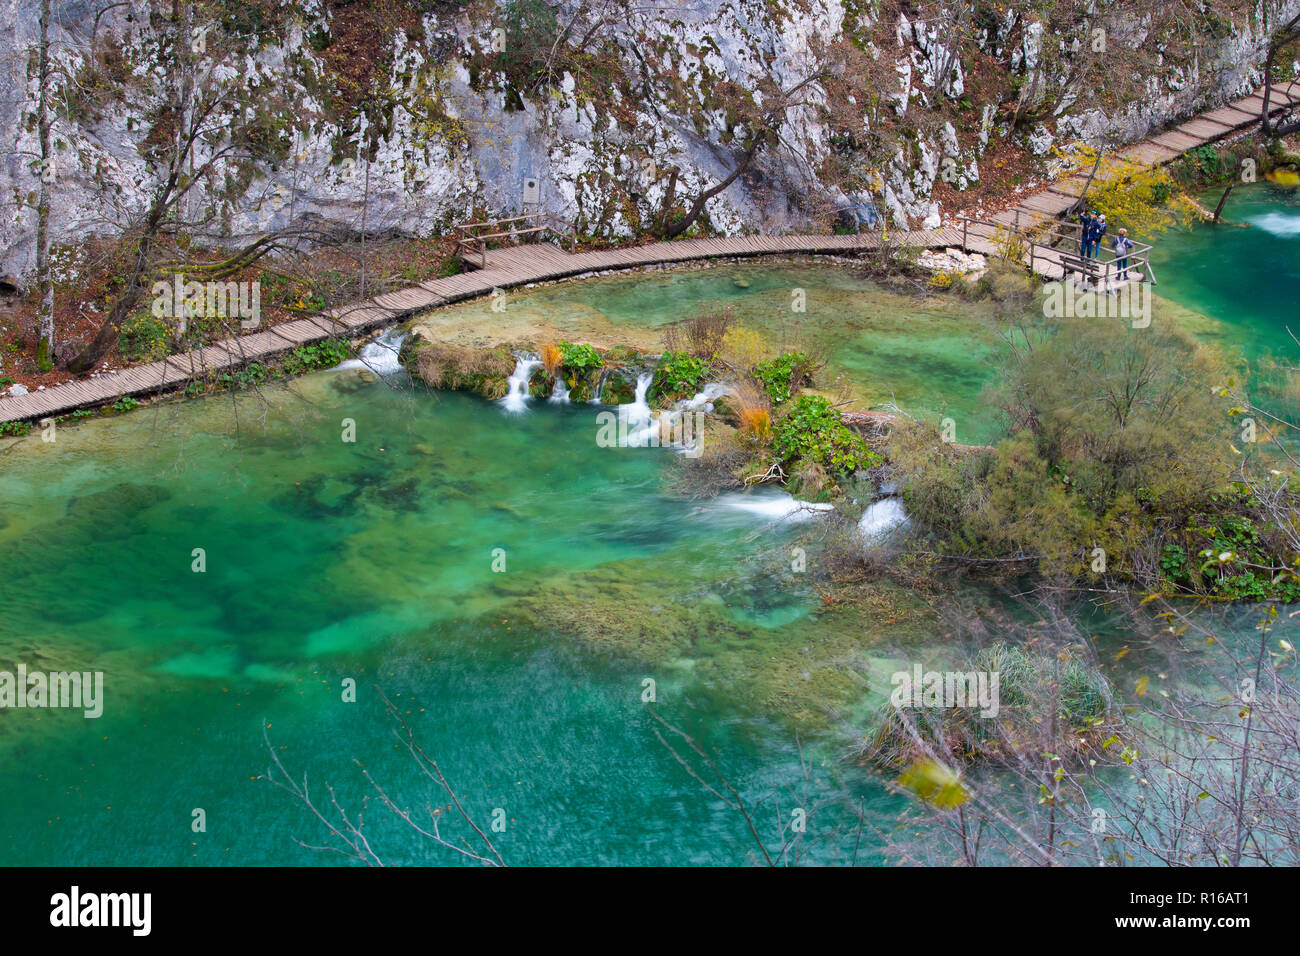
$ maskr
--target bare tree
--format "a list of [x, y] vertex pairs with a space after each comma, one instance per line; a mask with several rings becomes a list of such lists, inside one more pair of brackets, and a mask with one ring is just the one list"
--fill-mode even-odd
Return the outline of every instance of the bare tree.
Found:
[[51, 240], [49, 223], [50, 217], [50, 203], [49, 184], [55, 175], [51, 136], [52, 117], [49, 104], [51, 75], [49, 29], [51, 14], [51, 0], [41, 0], [39, 27], [37, 78], [38, 89], [37, 124], [40, 155], [37, 209], [36, 260], [36, 276], [40, 295], [39, 314], [39, 342], [37, 354], [38, 368], [45, 372], [52, 368], [55, 349], [54, 335], [53, 283], [50, 265]]
[[[359, 760], [353, 761], [381, 804], [415, 833], [436, 845], [481, 865], [495, 867], [506, 866], [505, 861], [486, 832], [474, 821], [437, 763], [423, 748], [398, 708], [379, 690], [388, 715], [395, 723], [393, 735], [408, 752], [419, 774], [445, 795], [446, 803], [427, 798], [420, 813], [399, 804]], [[272, 764], [261, 777], [301, 802], [329, 836], [330, 840], [322, 845], [294, 839], [303, 848], [337, 853], [348, 859], [369, 866], [385, 866], [385, 859], [365, 831], [367, 800], [363, 799], [361, 807], [351, 811], [340, 802], [337, 792], [327, 781], [324, 785], [324, 798], [313, 792], [306, 773], [300, 780], [288, 771], [263, 727], [263, 732]], [[442, 825], [450, 817], [459, 818], [472, 832], [474, 837], [449, 838], [443, 834]]]

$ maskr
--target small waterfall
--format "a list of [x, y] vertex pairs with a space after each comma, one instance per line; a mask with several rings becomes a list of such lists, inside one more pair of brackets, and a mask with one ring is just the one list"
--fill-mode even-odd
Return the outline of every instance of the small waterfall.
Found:
[[386, 331], [374, 340], [363, 346], [357, 358], [348, 360], [337, 366], [337, 370], [360, 369], [364, 368], [380, 376], [393, 374], [402, 370], [399, 357], [402, 344], [406, 337], [406, 333], [394, 328]]
[[711, 383], [705, 385], [702, 391], [698, 392], [690, 399], [678, 402], [675, 408], [679, 411], [691, 411], [702, 410], [706, 412], [713, 412], [713, 400], [728, 394], [733, 390], [729, 386], [721, 383]]
[[608, 375], [608, 370], [602, 370], [597, 381], [591, 398], [588, 404], [602, 404], [600, 396], [601, 396], [604, 384]]
[[529, 380], [534, 369], [541, 364], [540, 360], [530, 354], [516, 355], [517, 361], [516, 368], [507, 381], [508, 391], [504, 397], [498, 401], [507, 412], [520, 413], [526, 410], [529, 397]]
[[908, 518], [901, 500], [896, 497], [886, 497], [873, 502], [867, 508], [858, 524], [859, 534], [869, 547], [883, 544], [898, 529], [907, 523]]
[[800, 500], [785, 492], [756, 492], [728, 493], [717, 497], [715, 506], [730, 511], [744, 512], [772, 522], [784, 521], [799, 522], [811, 520], [819, 513], [833, 511], [835, 505], [828, 503], [812, 503]]
[[569, 394], [570, 390], [562, 377], [557, 375], [555, 385], [552, 394], [548, 399], [549, 403], [566, 404], [570, 402]]
[[634, 402], [629, 406], [620, 406], [620, 413], [625, 414], [630, 425], [649, 424], [652, 420], [652, 413], [646, 398], [648, 389], [653, 379], [652, 373], [642, 373], [637, 380]]

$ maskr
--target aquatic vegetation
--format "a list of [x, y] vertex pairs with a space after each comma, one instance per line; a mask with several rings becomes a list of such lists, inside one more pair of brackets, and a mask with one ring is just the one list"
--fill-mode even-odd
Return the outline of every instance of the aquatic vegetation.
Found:
[[346, 342], [331, 339], [327, 339], [314, 344], [297, 347], [283, 359], [282, 369], [288, 375], [297, 375], [309, 371], [335, 367], [350, 355], [350, 350]]
[[808, 355], [802, 352], [786, 352], [753, 366], [753, 374], [760, 383], [773, 405], [780, 405], [787, 401], [800, 389], [812, 383], [813, 361]]
[[[934, 535], [929, 550], [968, 556], [997, 557], [1071, 579], [1110, 574], [1159, 588], [1157, 558], [1161, 544], [1197, 514], [1223, 514], [1232, 470], [1230, 404], [1212, 388], [1223, 374], [1219, 359], [1169, 322], [1133, 331], [1124, 320], [1071, 320], [1044, 323], [1029, 333], [1031, 347], [1017, 350], [988, 401], [1007, 412], [1011, 432], [993, 450], [962, 454], [931, 425], [900, 421], [889, 436], [888, 457], [903, 488], [909, 511]], [[1083, 394], [1106, 396], [1104, 401], [1080, 403]]]
[[507, 393], [507, 379], [515, 369], [516, 361], [508, 347], [478, 348], [439, 342], [423, 342], [409, 352], [408, 369], [413, 363], [418, 377], [431, 387], [470, 391], [490, 399], [500, 398]]
[[794, 402], [786, 415], [779, 419], [774, 427], [773, 447], [786, 463], [804, 462], [823, 467], [832, 475], [847, 476], [860, 469], [875, 467], [883, 462], [883, 458], [869, 448], [864, 439], [845, 425], [841, 414], [825, 397], [817, 395], [801, 395]]
[[[948, 671], [924, 667], [924, 674], [941, 679], [925, 683], [924, 688], [911, 688], [912, 676], [908, 674], [903, 706], [893, 701], [881, 707], [861, 745], [862, 758], [885, 767], [906, 768], [935, 758], [964, 765], [1015, 757], [1027, 747], [1081, 759], [1103, 748], [1104, 741], [1112, 735], [1117, 719], [1112, 690], [1104, 675], [1077, 652], [1051, 653], [1000, 642], [979, 651], [971, 660]], [[965, 699], [959, 706], [943, 699], [945, 675], [960, 675]], [[975, 697], [974, 682], [983, 679], [992, 693], [993, 712], [984, 712]], [[1043, 740], [1044, 719], [1048, 713], [1057, 717], [1055, 739]]]
[[764, 336], [757, 330], [740, 325], [732, 325], [724, 335], [721, 355], [724, 361], [734, 368], [745, 370], [753, 368], [771, 351]]
[[710, 363], [714, 362], [721, 354], [725, 346], [726, 337], [735, 320], [734, 310], [730, 305], [714, 306], [710, 304], [701, 308], [689, 319], [682, 323], [671, 325], [665, 330], [665, 349], [670, 352], [685, 353]]
[[765, 445], [771, 441], [773, 434], [770, 412], [765, 408], [748, 406], [740, 409], [739, 416], [739, 423], [738, 430], [741, 435], [759, 445]]
[[635, 382], [620, 372], [611, 372], [600, 387], [599, 398], [602, 403], [608, 405], [631, 404], [635, 398]]
[[562, 358], [563, 367], [575, 373], [582, 373], [604, 366], [604, 361], [599, 352], [592, 346], [588, 344], [577, 344], [566, 342], [559, 342], [559, 348]]
[[703, 384], [710, 367], [706, 360], [682, 352], [666, 351], [662, 356], [655, 371], [649, 394], [651, 398], [661, 401], [671, 401], [689, 397], [696, 393]]
[[552, 344], [547, 344], [542, 347], [539, 354], [541, 362], [547, 373], [552, 376], [557, 375], [563, 360], [563, 354], [559, 346]]

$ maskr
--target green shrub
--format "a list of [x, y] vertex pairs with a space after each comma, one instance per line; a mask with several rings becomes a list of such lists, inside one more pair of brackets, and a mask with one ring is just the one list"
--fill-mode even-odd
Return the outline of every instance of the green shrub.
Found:
[[119, 351], [129, 361], [148, 362], [166, 358], [170, 351], [171, 329], [165, 322], [146, 311], [127, 318], [120, 329], [119, 340]]
[[245, 368], [230, 372], [224, 372], [217, 376], [216, 383], [219, 388], [236, 388], [252, 386], [263, 382], [271, 376], [267, 369], [259, 363], [252, 363]]
[[774, 431], [774, 447], [785, 462], [800, 461], [820, 464], [835, 474], [848, 475], [860, 469], [877, 466], [884, 460], [869, 448], [863, 438], [853, 432], [844, 424], [840, 412], [823, 396], [801, 395], [793, 402], [787, 415], [775, 424]]
[[138, 400], [130, 396], [123, 396], [116, 401], [111, 407], [114, 411], [121, 412], [129, 411], [139, 407], [140, 403]]
[[286, 374], [297, 375], [309, 371], [335, 367], [349, 355], [349, 347], [345, 342], [328, 339], [316, 344], [296, 347], [284, 360], [283, 367]]
[[787, 352], [753, 366], [753, 373], [774, 405], [779, 405], [789, 400], [794, 392], [811, 382], [812, 360], [803, 352]]
[[698, 391], [709, 368], [707, 361], [682, 352], [667, 351], [662, 355], [649, 390], [650, 397], [662, 397], [670, 399], [689, 396]]
[[603, 366], [603, 360], [595, 348], [588, 344], [576, 344], [565, 342], [558, 342], [561, 355], [561, 364], [566, 368], [578, 372]]
[[15, 421], [0, 422], [0, 436], [19, 436], [28, 434], [31, 429], [31, 424], [27, 422]]

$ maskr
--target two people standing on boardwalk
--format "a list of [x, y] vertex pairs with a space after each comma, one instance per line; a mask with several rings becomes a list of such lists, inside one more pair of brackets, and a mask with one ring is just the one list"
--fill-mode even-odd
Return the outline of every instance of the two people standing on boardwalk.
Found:
[[1081, 257], [1086, 258], [1096, 258], [1099, 254], [1101, 241], [1107, 229], [1106, 218], [1104, 214], [1099, 214], [1094, 208], [1091, 212], [1084, 211], [1080, 216], [1081, 232]]

